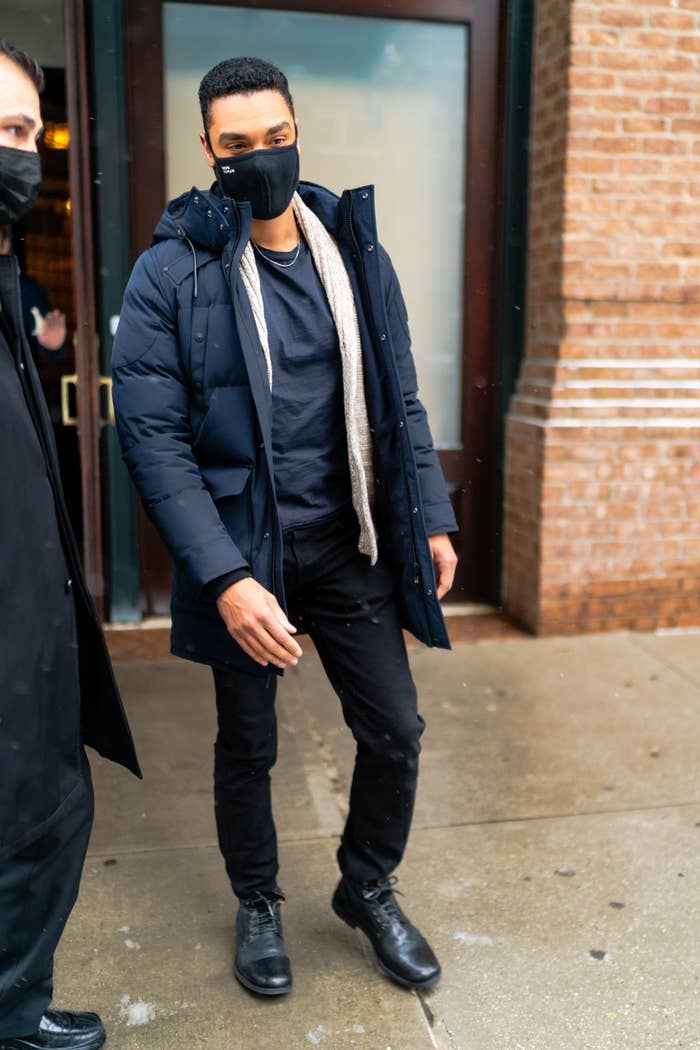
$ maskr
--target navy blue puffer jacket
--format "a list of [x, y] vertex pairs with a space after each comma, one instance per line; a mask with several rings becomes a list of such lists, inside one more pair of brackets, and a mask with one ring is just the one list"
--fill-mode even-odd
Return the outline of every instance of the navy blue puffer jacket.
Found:
[[[251, 216], [248, 204], [236, 206], [213, 191], [192, 190], [169, 204], [155, 232], [153, 246], [137, 260], [126, 291], [113, 353], [114, 401], [123, 455], [148, 512], [174, 557], [172, 652], [220, 668], [237, 667], [255, 673], [266, 673], [237, 646], [203, 588], [216, 577], [248, 565], [257, 581], [274, 593], [283, 606], [282, 539], [275, 499], [271, 457], [271, 398], [255, 322], [237, 269], [250, 232]], [[336, 239], [353, 285], [362, 339], [367, 407], [373, 438], [377, 489], [375, 512], [381, 555], [393, 568], [404, 625], [427, 645], [450, 646], [437, 597], [428, 536], [457, 529], [423, 406], [417, 398], [417, 384], [403, 299], [390, 259], [378, 243], [371, 186], [344, 192], [341, 199], [315, 184], [301, 183], [298, 191]]]

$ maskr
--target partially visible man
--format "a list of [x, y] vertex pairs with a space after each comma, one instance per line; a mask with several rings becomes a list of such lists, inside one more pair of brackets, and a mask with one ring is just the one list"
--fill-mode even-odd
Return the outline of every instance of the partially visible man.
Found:
[[[13, 255], [0, 256], [0, 469], [4, 494], [0, 519], [0, 958], [0, 1050], [96, 1050], [106, 1039], [98, 1014], [51, 1010], [53, 955], [76, 898], [93, 816], [93, 797], [89, 766], [83, 747], [84, 742], [141, 776], [133, 743], [109, 661], [99, 620], [83, 575], [62, 492], [51, 425], [24, 331], [17, 261]], [[36, 145], [42, 130], [39, 99], [44, 77], [37, 62], [24, 51], [0, 39], [0, 224], [14, 224], [31, 208], [40, 188], [41, 168]]]
[[[52, 308], [47, 291], [20, 267], [19, 282], [24, 330], [40, 379], [44, 398], [47, 404], [57, 451], [64, 497], [76, 540], [80, 543], [82, 528], [82, 500], [78, 433], [76, 427], [64, 425], [61, 398], [61, 376], [76, 370], [68, 350], [66, 316], [62, 311]], [[13, 255], [13, 245], [18, 239], [18, 231], [10, 225], [0, 226], [0, 255]]]

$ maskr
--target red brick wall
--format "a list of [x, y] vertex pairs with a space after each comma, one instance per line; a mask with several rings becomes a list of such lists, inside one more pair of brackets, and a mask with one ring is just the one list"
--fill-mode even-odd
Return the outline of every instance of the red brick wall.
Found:
[[700, 0], [599, 0], [540, 0], [537, 5], [529, 216], [528, 335], [525, 363], [507, 421], [504, 602], [507, 609], [540, 633], [700, 624]]

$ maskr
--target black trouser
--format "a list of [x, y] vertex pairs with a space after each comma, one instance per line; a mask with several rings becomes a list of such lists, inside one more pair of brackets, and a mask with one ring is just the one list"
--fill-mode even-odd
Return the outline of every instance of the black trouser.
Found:
[[[347, 517], [297, 530], [285, 534], [284, 573], [289, 615], [293, 623], [312, 637], [330, 681], [341, 701], [343, 715], [358, 745], [350, 798], [350, 809], [337, 856], [342, 873], [354, 881], [365, 882], [387, 877], [400, 862], [407, 842], [414, 805], [423, 721], [417, 712], [417, 697], [408, 662], [390, 571], [381, 563], [373, 567], [357, 549], [358, 525]], [[276, 761], [277, 737], [275, 702], [277, 675], [264, 677], [214, 670], [219, 731], [215, 751], [215, 802], [219, 843], [234, 891], [243, 900], [253, 892], [274, 893], [278, 868], [276, 833], [271, 810], [270, 771]]]
[[66, 803], [66, 811], [28, 842], [0, 861], [0, 1038], [27, 1035], [37, 1030], [42, 1014], [52, 998], [54, 953], [77, 896], [92, 824], [94, 805], [89, 765], [83, 752], [82, 780]]

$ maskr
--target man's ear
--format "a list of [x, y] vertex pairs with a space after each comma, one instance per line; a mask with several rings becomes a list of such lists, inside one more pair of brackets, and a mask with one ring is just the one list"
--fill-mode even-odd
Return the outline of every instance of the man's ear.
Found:
[[299, 151], [300, 151], [300, 137], [298, 120], [295, 117], [296, 144]]
[[199, 135], [201, 145], [202, 145], [207, 163], [210, 168], [214, 168], [215, 164], [215, 160], [211, 149], [209, 145], [208, 134], [205, 132], [200, 132]]

